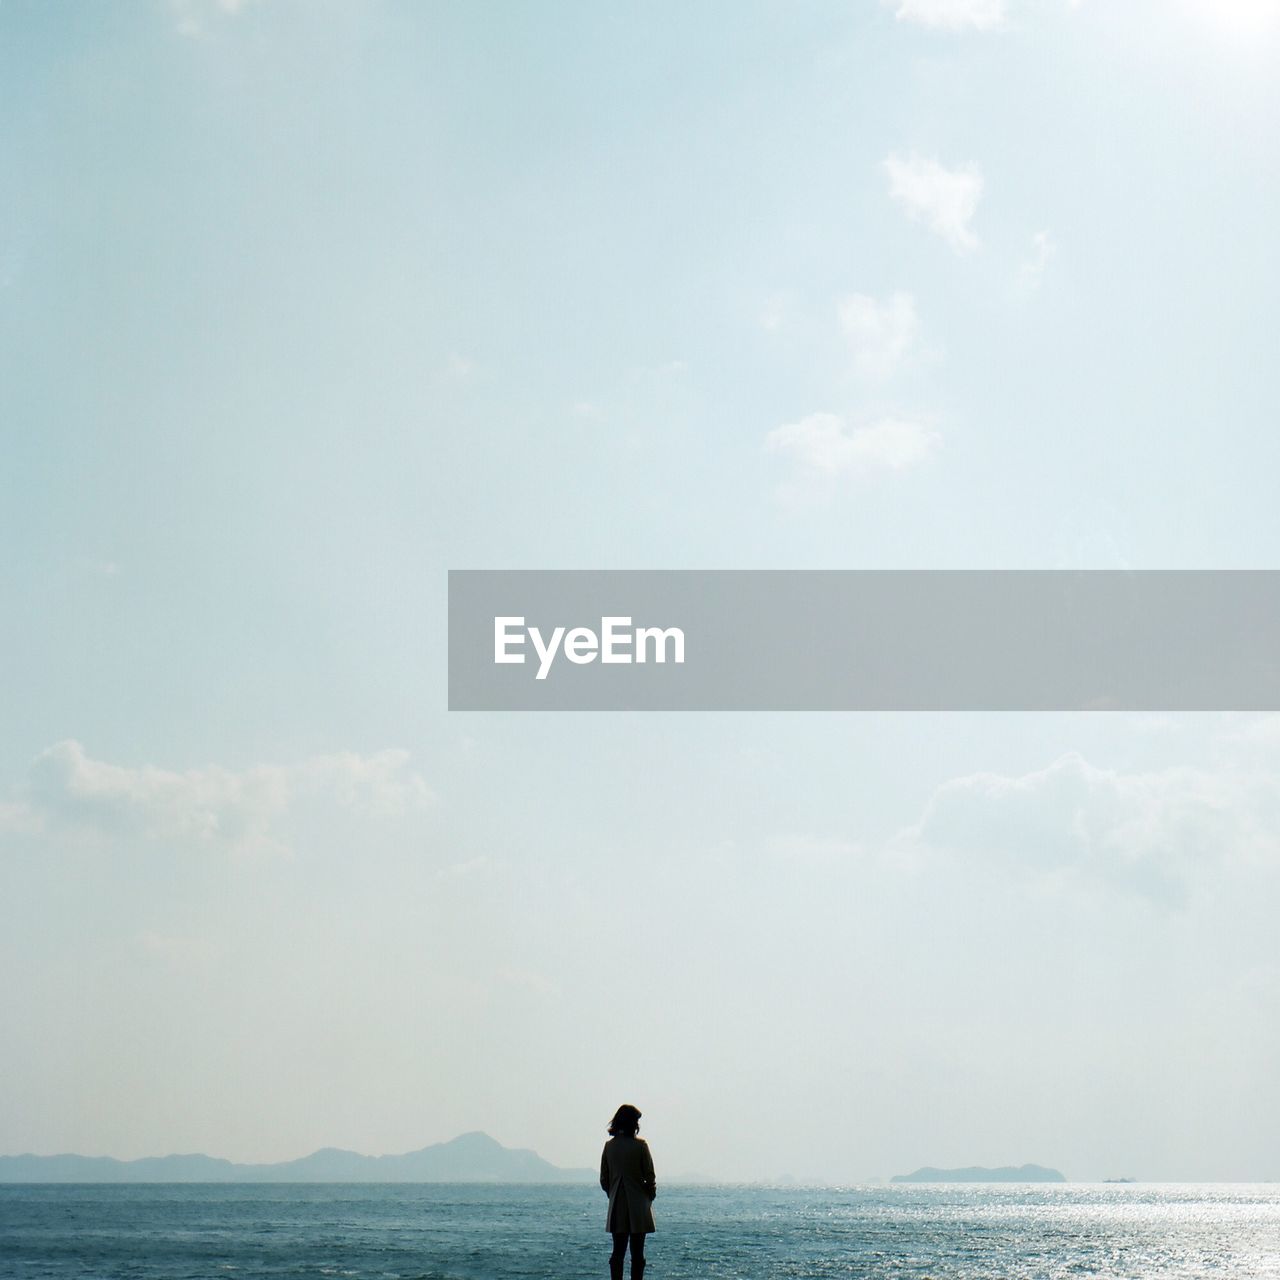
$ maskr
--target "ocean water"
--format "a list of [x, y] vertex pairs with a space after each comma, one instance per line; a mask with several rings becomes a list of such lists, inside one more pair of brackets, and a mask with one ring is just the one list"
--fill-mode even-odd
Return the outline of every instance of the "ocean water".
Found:
[[[953, 1280], [1112, 1277], [1206, 1280], [1280, 1277], [1280, 1185], [1068, 1185], [851, 1188], [664, 1187], [655, 1206], [659, 1231], [649, 1238], [647, 1280], [903, 1277]], [[502, 1280], [521, 1276], [575, 1280], [608, 1276], [603, 1194], [589, 1186], [147, 1184], [143, 1185], [0, 1185], [0, 1275], [34, 1280], [38, 1277], [243, 1280], [249, 1277], [360, 1277], [375, 1280]]]

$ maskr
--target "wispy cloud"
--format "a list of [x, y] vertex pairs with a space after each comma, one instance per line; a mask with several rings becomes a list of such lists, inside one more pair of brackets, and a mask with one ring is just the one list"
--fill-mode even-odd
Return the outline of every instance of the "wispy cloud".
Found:
[[839, 303], [840, 326], [853, 357], [855, 370], [864, 377], [887, 378], [901, 368], [917, 336], [918, 324], [914, 298], [909, 292], [895, 292], [882, 302], [866, 294], [851, 294]]
[[942, 438], [937, 432], [910, 420], [886, 418], [868, 425], [854, 426], [836, 414], [821, 412], [779, 427], [768, 433], [765, 444], [766, 450], [793, 463], [802, 482], [828, 483], [843, 477], [879, 472], [899, 472], [929, 461], [939, 449]]
[[979, 242], [970, 226], [983, 192], [983, 179], [978, 169], [971, 165], [950, 170], [934, 158], [913, 154], [904, 157], [892, 152], [883, 163], [889, 184], [889, 195], [913, 221], [921, 222], [942, 237], [957, 251], [966, 252], [976, 248]]
[[204, 37], [209, 33], [210, 24], [220, 19], [233, 18], [247, 9], [254, 0], [168, 0], [168, 8], [177, 31], [182, 35], [197, 39]]
[[78, 741], [64, 740], [41, 753], [32, 764], [23, 796], [5, 808], [6, 825], [22, 829], [74, 828], [109, 838], [153, 839], [232, 848], [281, 847], [273, 832], [276, 823], [300, 804], [320, 800], [371, 815], [393, 815], [428, 806], [434, 798], [425, 781], [409, 766], [408, 752], [387, 749], [365, 757], [353, 752], [316, 756], [289, 766], [263, 765], [238, 771], [214, 765], [179, 772], [154, 766], [125, 766], [91, 758]]
[[1020, 293], [1030, 293], [1036, 291], [1042, 284], [1046, 270], [1057, 252], [1057, 244], [1047, 230], [1042, 230], [1032, 236], [1031, 250], [1027, 258], [1023, 260], [1019, 268], [1017, 283]]
[[92, 557], [81, 558], [80, 564], [85, 571], [93, 575], [108, 578], [117, 576], [120, 571], [120, 565], [115, 560]]
[[928, 27], [955, 30], [969, 28], [984, 30], [1000, 26], [1005, 16], [1005, 0], [881, 0], [885, 4], [894, 8], [897, 19]]
[[789, 309], [786, 297], [781, 294], [775, 294], [767, 298], [758, 314], [758, 322], [762, 328], [768, 332], [776, 332], [783, 328], [787, 322]]
[[983, 772], [951, 779], [935, 790], [919, 822], [899, 837], [899, 848], [945, 850], [1015, 875], [1045, 875], [1082, 884], [1102, 885], [1169, 905], [1182, 903], [1195, 874], [1219, 868], [1225, 859], [1250, 858], [1262, 849], [1273, 862], [1280, 851], [1280, 831], [1275, 822], [1272, 770], [1260, 771], [1239, 759], [1213, 766], [1127, 772], [1099, 767], [1072, 751], [1042, 769], [1017, 776]]

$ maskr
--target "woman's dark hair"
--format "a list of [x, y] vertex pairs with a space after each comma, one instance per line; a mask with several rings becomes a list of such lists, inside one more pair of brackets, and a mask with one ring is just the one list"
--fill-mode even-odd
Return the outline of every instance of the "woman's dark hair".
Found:
[[627, 1133], [633, 1136], [638, 1130], [641, 1113], [638, 1108], [630, 1104], [624, 1104], [618, 1108], [609, 1125], [608, 1130], [610, 1135], [616, 1135], [620, 1133]]

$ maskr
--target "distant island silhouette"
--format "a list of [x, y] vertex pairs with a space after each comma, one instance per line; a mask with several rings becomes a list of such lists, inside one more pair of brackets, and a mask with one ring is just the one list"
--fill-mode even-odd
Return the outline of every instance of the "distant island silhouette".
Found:
[[0, 1156], [0, 1182], [510, 1182], [515, 1183], [594, 1182], [598, 1176], [592, 1169], [566, 1169], [555, 1166], [530, 1150], [506, 1148], [484, 1132], [477, 1131], [406, 1154], [375, 1156], [326, 1147], [307, 1156], [281, 1163], [241, 1164], [203, 1154], [179, 1154], [123, 1161], [108, 1157], [90, 1157], [73, 1154]]
[[1065, 1176], [1058, 1170], [1033, 1164], [1026, 1164], [1020, 1167], [1009, 1166], [990, 1168], [976, 1166], [950, 1169], [923, 1167], [909, 1174], [896, 1175], [891, 1178], [892, 1183], [948, 1183], [971, 1182], [1046, 1182], [1059, 1183], [1067, 1181]]

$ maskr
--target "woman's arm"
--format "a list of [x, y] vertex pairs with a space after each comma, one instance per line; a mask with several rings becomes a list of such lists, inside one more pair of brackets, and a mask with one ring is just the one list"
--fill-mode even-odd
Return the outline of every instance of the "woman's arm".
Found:
[[643, 1148], [643, 1158], [644, 1170], [643, 1187], [648, 1197], [652, 1202], [656, 1197], [656, 1177], [652, 1157], [646, 1143]]
[[600, 1184], [603, 1191], [608, 1192], [610, 1188], [610, 1176], [608, 1162], [608, 1152], [606, 1147], [602, 1152], [600, 1171]]

